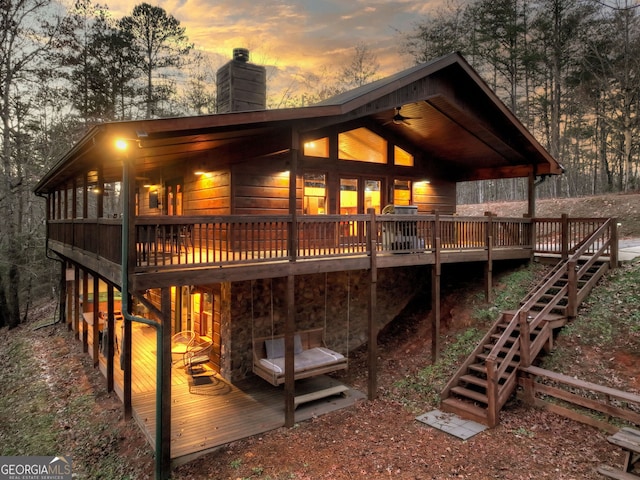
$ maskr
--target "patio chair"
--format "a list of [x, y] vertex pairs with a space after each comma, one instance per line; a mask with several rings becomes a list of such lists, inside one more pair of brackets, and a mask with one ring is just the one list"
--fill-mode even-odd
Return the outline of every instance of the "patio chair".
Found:
[[197, 336], [195, 332], [190, 330], [179, 332], [173, 335], [172, 340], [171, 346], [172, 360], [172, 365], [177, 364], [183, 357], [187, 350], [188, 345], [195, 340]]
[[213, 342], [199, 337], [196, 337], [191, 343], [187, 345], [187, 350], [183, 356], [183, 363], [189, 374], [193, 376], [197, 372], [194, 372], [194, 367], [198, 367], [199, 370], [202, 370], [204, 365], [210, 361], [210, 354], [213, 347]]

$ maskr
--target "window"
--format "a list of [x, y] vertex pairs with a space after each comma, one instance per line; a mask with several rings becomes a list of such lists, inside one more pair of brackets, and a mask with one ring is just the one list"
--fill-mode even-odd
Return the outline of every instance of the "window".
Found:
[[338, 155], [340, 160], [348, 160], [383, 164], [387, 163], [387, 144], [386, 140], [366, 128], [360, 128], [338, 134], [338, 144], [339, 150]]
[[401, 166], [414, 166], [414, 159], [413, 155], [412, 155], [401, 148], [397, 146], [394, 146], [394, 164]]
[[303, 152], [305, 156], [310, 156], [314, 157], [327, 158], [329, 157], [329, 140], [327, 136], [322, 138], [310, 141], [304, 143], [304, 148]]
[[326, 174], [308, 174], [310, 173], [304, 175], [304, 191], [303, 210], [304, 214], [316, 215], [321, 214], [326, 214]]
[[394, 205], [411, 205], [411, 180], [394, 180], [393, 201]]

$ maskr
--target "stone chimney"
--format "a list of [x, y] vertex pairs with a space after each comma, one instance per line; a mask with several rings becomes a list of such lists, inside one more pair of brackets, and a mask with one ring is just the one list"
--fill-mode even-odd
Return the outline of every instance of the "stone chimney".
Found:
[[259, 110], [266, 110], [266, 71], [265, 67], [249, 63], [249, 50], [244, 48], [235, 48], [233, 52], [233, 59], [219, 69], [217, 73], [217, 99], [216, 103], [217, 113], [224, 113]]

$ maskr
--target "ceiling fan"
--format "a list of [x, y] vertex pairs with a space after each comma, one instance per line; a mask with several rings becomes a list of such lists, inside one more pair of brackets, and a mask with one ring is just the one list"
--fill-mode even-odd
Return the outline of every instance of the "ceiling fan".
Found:
[[388, 121], [383, 124], [386, 125], [392, 123], [396, 125], [412, 125], [406, 120], [418, 119], [422, 117], [407, 117], [401, 114], [400, 111], [402, 107], [395, 107], [395, 113], [391, 120]]

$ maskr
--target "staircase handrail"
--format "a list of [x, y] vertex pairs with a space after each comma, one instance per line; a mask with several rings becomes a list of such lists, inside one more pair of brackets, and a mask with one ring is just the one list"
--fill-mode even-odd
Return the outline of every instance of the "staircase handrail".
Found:
[[[514, 341], [502, 362], [498, 364], [498, 355], [505, 346], [506, 342], [519, 324], [521, 315], [525, 315], [529, 327], [526, 331], [533, 331], [547, 314], [557, 306], [566, 293], [570, 295], [568, 284], [558, 291], [546, 306], [532, 317], [530, 315], [531, 309], [558, 279], [571, 268], [575, 269], [578, 260], [610, 226], [612, 220], [609, 219], [587, 238], [568, 260], [559, 262], [556, 266], [552, 275], [548, 276], [533, 295], [517, 310], [509, 324], [493, 347], [485, 361], [488, 379], [492, 379], [487, 384], [487, 397], [490, 403], [487, 407], [489, 420], [492, 424], [496, 424], [498, 412], [501, 406], [501, 402], [507, 398], [505, 392], [500, 393], [500, 388], [506, 389], [506, 385], [513, 385], [512, 378], [517, 374], [517, 369], [513, 370], [503, 386], [499, 385], [499, 380], [506, 371], [508, 364], [514, 356], [515, 347], [523, 344], [518, 336], [518, 341]], [[610, 236], [586, 263], [590, 266], [602, 255], [611, 242]], [[588, 267], [582, 267], [576, 273], [575, 283], [587, 271]], [[527, 357], [531, 359], [531, 351], [527, 353]], [[530, 343], [526, 343], [531, 347]]]
[[[610, 227], [613, 222], [613, 219], [609, 218], [596, 230], [588, 238], [575, 252], [571, 257], [577, 260], [577, 259], [585, 254], [589, 247], [591, 247], [596, 240], [599, 236], [607, 231]], [[597, 251], [598, 255], [594, 254], [590, 257], [597, 259], [611, 243], [611, 235], [604, 242], [602, 247]]]
[[[493, 360], [497, 360], [499, 351], [503, 348], [508, 338], [515, 329], [518, 323], [517, 320], [521, 311], [530, 312], [533, 305], [535, 305], [545, 293], [567, 270], [569, 263], [577, 261], [609, 227], [612, 219], [608, 219], [582, 243], [581, 247], [573, 253], [573, 254], [568, 260], [562, 261], [554, 268], [554, 273], [546, 278], [546, 280], [529, 299], [526, 303], [519, 308], [505, 331], [500, 339], [494, 346], [487, 357]], [[541, 321], [544, 316], [556, 306], [561, 297], [558, 293], [554, 297], [554, 301], [547, 304], [546, 308], [536, 314], [535, 317], [530, 319], [530, 325], [533, 330]], [[589, 265], [593, 264], [610, 244], [610, 238], [604, 242], [602, 247], [590, 258]], [[584, 273], [582, 267], [578, 273]], [[540, 314], [544, 311], [544, 315]]]

